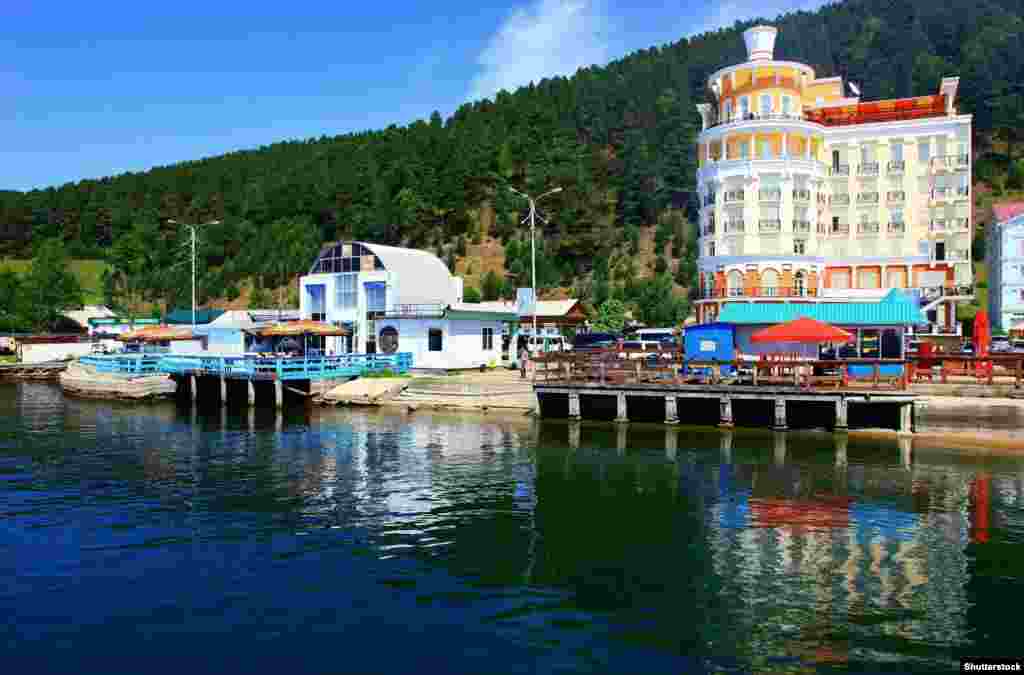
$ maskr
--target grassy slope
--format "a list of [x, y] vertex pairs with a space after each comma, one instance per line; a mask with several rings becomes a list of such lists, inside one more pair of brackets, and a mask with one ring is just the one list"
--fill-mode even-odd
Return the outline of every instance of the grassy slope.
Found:
[[[76, 275], [84, 291], [84, 299], [86, 304], [102, 304], [103, 298], [101, 277], [107, 266], [103, 260], [72, 260], [71, 265], [72, 272]], [[0, 263], [0, 270], [11, 269], [19, 273], [27, 273], [31, 266], [31, 261], [18, 259], [2, 259]]]

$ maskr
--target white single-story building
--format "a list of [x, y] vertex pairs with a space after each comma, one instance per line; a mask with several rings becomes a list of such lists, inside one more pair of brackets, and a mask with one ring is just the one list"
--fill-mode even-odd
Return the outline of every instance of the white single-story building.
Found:
[[503, 307], [489, 307], [489, 303], [457, 303], [433, 312], [396, 312], [377, 322], [377, 351], [381, 353], [407, 352], [413, 354], [413, 369], [446, 370], [476, 368], [481, 366], [494, 367], [502, 365], [506, 331], [517, 318], [515, 312]]

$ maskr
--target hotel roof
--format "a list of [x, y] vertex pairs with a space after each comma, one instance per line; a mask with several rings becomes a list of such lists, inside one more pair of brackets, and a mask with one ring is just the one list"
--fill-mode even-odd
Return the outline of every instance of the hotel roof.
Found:
[[739, 324], [769, 324], [784, 323], [803, 316], [840, 326], [917, 325], [927, 323], [919, 308], [908, 296], [894, 289], [881, 302], [875, 303], [741, 303], [726, 303], [718, 317], [719, 322]]

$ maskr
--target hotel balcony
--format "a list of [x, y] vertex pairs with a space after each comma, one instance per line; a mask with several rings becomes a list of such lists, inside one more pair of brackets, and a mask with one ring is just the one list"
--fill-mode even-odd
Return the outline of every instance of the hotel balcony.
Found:
[[859, 165], [857, 174], [860, 176], [879, 176], [879, 162], [867, 162]]
[[906, 199], [906, 191], [888, 191], [886, 194], [886, 201], [889, 203], [903, 203]]
[[906, 233], [907, 228], [906, 223], [902, 222], [889, 222], [887, 228], [887, 233], [890, 235], [902, 235]]
[[752, 121], [793, 121], [800, 122], [807, 121], [803, 114], [797, 113], [788, 113], [776, 112], [768, 113], [751, 112], [744, 114], [736, 114], [729, 118], [720, 119], [713, 122], [708, 125], [707, 129], [711, 129], [729, 125]]
[[828, 235], [833, 237], [848, 236], [850, 232], [850, 225], [847, 223], [838, 223], [830, 226]]
[[830, 196], [829, 201], [829, 205], [842, 206], [850, 206], [850, 196], [847, 194], [838, 194]]
[[811, 194], [810, 190], [804, 189], [794, 189], [792, 192], [793, 201], [809, 202], [811, 198]]
[[744, 202], [745, 198], [744, 192], [742, 189], [737, 191], [726, 191], [724, 194], [724, 202], [729, 203]]
[[816, 199], [818, 204], [824, 205], [828, 203], [828, 196], [823, 192], [818, 192]]
[[829, 168], [829, 175], [837, 177], [848, 177], [850, 174], [850, 164], [840, 164], [838, 165], [834, 165]]
[[892, 174], [901, 174], [905, 173], [906, 164], [905, 160], [892, 160], [887, 163], [887, 173]]
[[701, 295], [701, 299], [746, 298], [758, 298], [765, 297], [769, 298], [784, 297], [816, 297], [817, 293], [812, 289], [795, 286], [791, 287], [777, 286], [763, 286], [751, 288], [736, 287], [732, 288], [705, 289]]
[[956, 193], [958, 198], [965, 198], [969, 196], [970, 191], [969, 187], [965, 186], [961, 186], [956, 189]]
[[782, 198], [782, 191], [778, 189], [772, 189], [768, 190], [759, 190], [758, 196], [760, 202], [779, 202]]
[[950, 198], [952, 191], [950, 187], [938, 187], [932, 189], [930, 196], [931, 201], [936, 202], [940, 202], [948, 200]]
[[811, 222], [806, 220], [793, 220], [792, 223], [792, 228], [794, 233], [811, 233]]
[[760, 220], [758, 229], [759, 233], [768, 234], [781, 233], [781, 220]]
[[829, 229], [829, 225], [825, 223], [820, 222], [816, 224], [816, 233], [820, 235], [824, 235], [828, 233]]
[[934, 157], [931, 159], [929, 164], [931, 169], [936, 171], [957, 170], [957, 171], [969, 169], [969, 155], [943, 155]]
[[952, 227], [954, 231], [962, 232], [966, 232], [970, 230], [970, 222], [969, 218], [956, 218], [951, 221]]
[[947, 232], [947, 219], [933, 219], [930, 223], [929, 227], [929, 231], [934, 232]]
[[727, 234], [741, 234], [745, 232], [745, 222], [741, 220], [737, 221], [726, 221], [724, 225], [724, 232]]
[[880, 226], [878, 222], [860, 222], [857, 226], [857, 231], [858, 235], [875, 235], [879, 234]]
[[877, 204], [879, 201], [879, 192], [860, 192], [857, 196], [857, 204]]

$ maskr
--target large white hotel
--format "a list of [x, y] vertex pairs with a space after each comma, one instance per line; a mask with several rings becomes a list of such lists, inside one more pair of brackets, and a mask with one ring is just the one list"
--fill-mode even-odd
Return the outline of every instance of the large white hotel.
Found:
[[811, 66], [774, 59], [775, 27], [757, 26], [744, 32], [748, 61], [716, 71], [707, 81], [712, 103], [698, 105], [703, 129], [698, 139], [700, 214], [700, 298], [697, 311], [700, 322], [714, 321], [725, 302], [842, 302], [879, 300], [892, 288], [918, 289], [931, 333], [958, 333], [955, 305], [972, 297], [971, 238], [971, 116], [957, 114], [955, 102], [959, 78], [943, 78], [936, 94], [911, 98], [861, 102], [857, 86], [838, 77], [818, 78]]

